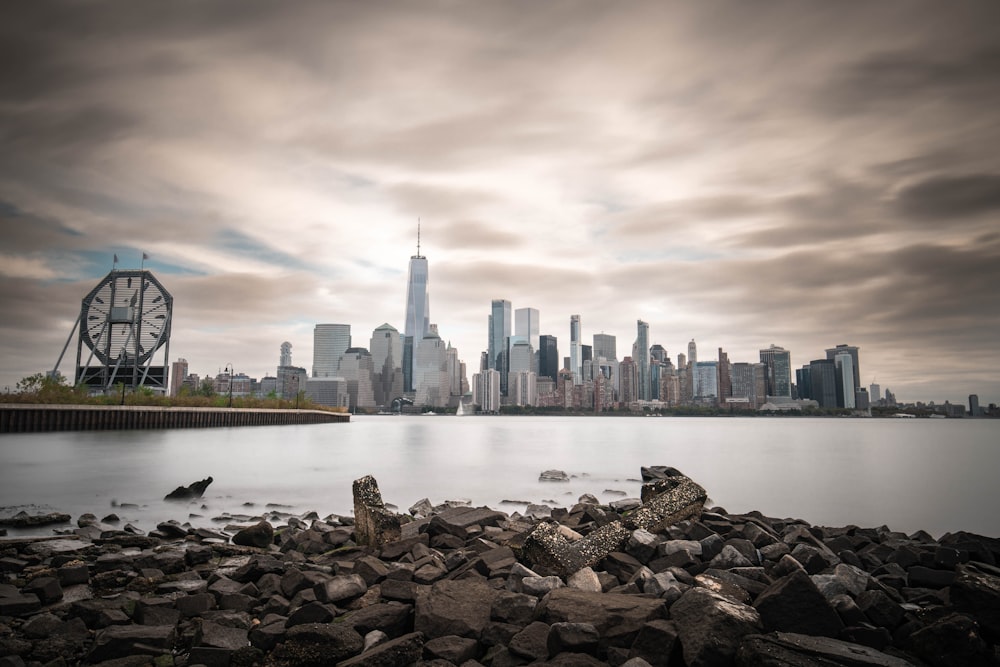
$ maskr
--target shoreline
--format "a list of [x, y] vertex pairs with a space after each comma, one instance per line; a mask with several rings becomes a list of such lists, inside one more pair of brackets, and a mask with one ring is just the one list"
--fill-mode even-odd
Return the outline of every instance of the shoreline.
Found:
[[[186, 527], [174, 520], [144, 534], [122, 530], [91, 515], [76, 517], [73, 535], [0, 539], [0, 653], [27, 665], [62, 659], [67, 664], [91, 664], [128, 658], [129, 664], [186, 665], [466, 665], [552, 665], [765, 664], [760, 656], [779, 655], [810, 661], [821, 655], [832, 664], [996, 664], [1000, 634], [1000, 539], [958, 531], [935, 539], [922, 531], [907, 535], [882, 528], [814, 526], [802, 521], [706, 507], [707, 493], [693, 481], [669, 467], [644, 467], [642, 497], [603, 504], [587, 493], [569, 508], [528, 507], [524, 513], [420, 501], [404, 515], [386, 508], [373, 478], [355, 481], [355, 517], [306, 513], [271, 524], [269, 512], [226, 530]], [[846, 652], [862, 662], [837, 662]]]

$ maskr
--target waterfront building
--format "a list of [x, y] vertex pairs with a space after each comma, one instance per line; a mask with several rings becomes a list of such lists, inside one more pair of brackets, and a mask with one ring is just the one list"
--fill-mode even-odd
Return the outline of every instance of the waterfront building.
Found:
[[511, 370], [508, 386], [510, 387], [510, 404], [518, 406], [533, 406], [537, 405], [537, 377], [535, 373], [529, 370]]
[[578, 385], [582, 382], [583, 376], [582, 377], [583, 364], [581, 342], [581, 326], [580, 315], [576, 314], [570, 316], [570, 364], [569, 368], [574, 374], [574, 378], [573, 382]]
[[727, 352], [726, 354], [721, 347], [718, 350], [718, 363], [717, 376], [718, 398], [720, 405], [725, 403], [732, 395], [732, 381], [731, 366]]
[[688, 345], [687, 361], [693, 364], [698, 362], [697, 355], [697, 347], [694, 339], [692, 338]]
[[278, 366], [292, 366], [292, 344], [285, 340], [280, 347], [279, 362]]
[[425, 336], [430, 332], [429, 299], [428, 287], [429, 281], [429, 271], [427, 259], [420, 252], [420, 231], [418, 223], [417, 248], [416, 254], [410, 257], [407, 279], [406, 307], [404, 323], [402, 365], [403, 370], [404, 392], [415, 392], [414, 380], [416, 355], [420, 344]]
[[869, 393], [870, 401], [874, 404], [879, 403], [882, 399], [881, 389], [880, 385], [876, 383], [872, 383], [869, 388]]
[[314, 342], [312, 374], [314, 378], [338, 376], [340, 358], [351, 345], [351, 332], [349, 324], [317, 324], [314, 328]]
[[325, 376], [318, 378], [310, 378], [303, 383], [304, 394], [307, 399], [318, 405], [333, 407], [341, 407], [351, 409], [346, 381], [341, 377]]
[[603, 358], [609, 361], [617, 360], [616, 351], [616, 336], [603, 333], [593, 335], [593, 354], [595, 358]]
[[464, 364], [458, 359], [458, 350], [448, 342], [446, 349], [446, 357], [447, 371], [449, 378], [449, 392], [451, 397], [461, 397], [464, 393], [464, 387], [468, 385], [465, 379], [465, 369]]
[[443, 407], [448, 405], [450, 400], [450, 379], [448, 373], [446, 346], [433, 326], [431, 331], [424, 337], [416, 348], [416, 358], [414, 364], [414, 383], [415, 389], [414, 406], [422, 406]]
[[765, 365], [766, 371], [767, 395], [771, 396], [791, 398], [791, 370], [790, 353], [783, 348], [772, 344], [769, 348], [760, 350], [760, 361]]
[[633, 355], [637, 368], [638, 400], [647, 401], [651, 399], [649, 327], [648, 323], [637, 319], [637, 336], [633, 348]]
[[693, 362], [693, 398], [696, 402], [711, 403], [715, 403], [719, 397], [718, 384], [718, 362], [714, 361]]
[[305, 368], [294, 366], [278, 366], [277, 373], [278, 397], [286, 399], [294, 399], [300, 391], [305, 391], [307, 380], [307, 373]]
[[189, 369], [187, 360], [183, 358], [179, 358], [171, 364], [170, 377], [170, 388], [169, 395], [175, 398], [178, 394], [180, 389], [188, 375]]
[[263, 397], [277, 396], [277, 392], [278, 386], [277, 381], [277, 377], [273, 376], [265, 376], [260, 380], [258, 393]]
[[509, 371], [509, 364], [508, 347], [512, 329], [511, 312], [511, 302], [504, 299], [493, 299], [491, 305], [491, 312], [488, 322], [488, 358], [489, 368], [497, 370], [501, 375], [501, 395], [507, 395], [507, 375]]
[[557, 337], [549, 335], [541, 335], [539, 338], [538, 361], [538, 372], [539, 378], [546, 377], [550, 378], [554, 382], [556, 381], [559, 368], [559, 360], [557, 342]]
[[837, 406], [841, 408], [851, 409], [855, 409], [855, 392], [854, 367], [851, 354], [847, 352], [836, 353], [833, 360], [835, 366], [836, 376]]
[[353, 408], [367, 409], [376, 407], [372, 383], [372, 379], [374, 372], [373, 359], [368, 350], [362, 347], [352, 347], [347, 349], [341, 358], [339, 374], [346, 382], [346, 388], [349, 398], [349, 405]]
[[473, 403], [479, 406], [482, 412], [493, 413], [499, 412], [501, 401], [499, 372], [495, 369], [486, 369], [473, 375]]
[[540, 345], [539, 336], [539, 313], [538, 309], [532, 308], [519, 308], [514, 311], [515, 321], [514, 334], [517, 340], [525, 340], [530, 344], [533, 350], [538, 350]]
[[837, 356], [841, 354], [846, 354], [851, 357], [851, 361], [853, 380], [853, 388], [856, 389], [860, 387], [859, 349], [858, 347], [845, 344], [840, 344], [832, 348], [825, 349], [827, 359], [835, 361]]
[[825, 359], [811, 361], [809, 367], [809, 377], [810, 385], [808, 398], [817, 401], [821, 408], [834, 408], [838, 406], [837, 391], [836, 368], [833, 360]]
[[403, 395], [404, 389], [404, 381], [402, 369], [402, 358], [403, 342], [398, 330], [387, 323], [380, 326], [373, 330], [370, 343], [370, 351], [372, 359], [373, 375], [372, 385], [374, 401], [377, 406], [389, 406], [394, 399]]
[[638, 365], [631, 356], [627, 356], [619, 363], [620, 385], [620, 401], [623, 405], [627, 406], [639, 400], [639, 390]]
[[979, 403], [979, 398], [977, 394], [970, 394], [968, 398], [969, 404], [969, 415], [973, 417], [977, 417], [982, 416], [983, 413]]

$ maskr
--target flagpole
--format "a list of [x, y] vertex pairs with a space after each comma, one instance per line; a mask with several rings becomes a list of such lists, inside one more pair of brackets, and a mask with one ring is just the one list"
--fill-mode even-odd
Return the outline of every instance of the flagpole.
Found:
[[116, 271], [116, 266], [118, 262], [118, 258], [116, 253], [114, 253], [113, 256], [113, 261], [112, 272]]

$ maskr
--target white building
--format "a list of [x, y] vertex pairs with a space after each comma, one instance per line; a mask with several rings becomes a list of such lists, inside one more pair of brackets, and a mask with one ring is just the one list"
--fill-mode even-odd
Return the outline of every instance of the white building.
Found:
[[501, 404], [500, 379], [499, 371], [495, 369], [487, 369], [473, 375], [473, 403], [480, 406], [480, 410], [484, 412], [498, 412]]
[[349, 324], [316, 324], [314, 330], [313, 371], [311, 375], [315, 378], [338, 376], [340, 358], [351, 346], [351, 333]]
[[450, 398], [450, 378], [448, 372], [447, 349], [445, 343], [432, 327], [432, 331], [422, 339], [417, 347], [414, 369], [415, 406], [448, 406]]
[[309, 378], [305, 383], [305, 397], [319, 405], [348, 408], [350, 407], [346, 381], [340, 377], [322, 377], [320, 378]]
[[350, 405], [356, 408], [372, 408], [376, 406], [373, 389], [372, 378], [373, 374], [372, 357], [366, 348], [353, 347], [347, 349], [340, 359], [340, 375], [346, 382]]
[[537, 374], [529, 370], [511, 371], [508, 382], [508, 394], [512, 405], [523, 406], [534, 406], [538, 404], [537, 383]]

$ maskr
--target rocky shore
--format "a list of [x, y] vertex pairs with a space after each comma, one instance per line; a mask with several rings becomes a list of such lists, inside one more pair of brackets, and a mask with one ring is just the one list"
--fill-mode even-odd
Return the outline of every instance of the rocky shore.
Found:
[[929, 665], [935, 667], [1000, 665], [1000, 540], [962, 532], [935, 539], [923, 532], [907, 535], [884, 528], [828, 527], [705, 506], [707, 494], [700, 485], [670, 467], [643, 468], [642, 497], [601, 505], [589, 494], [568, 508], [533, 507], [523, 514], [421, 501], [402, 516], [383, 504], [374, 478], [354, 482], [355, 516], [264, 516], [233, 531], [215, 531], [166, 522], [147, 534], [120, 530], [86, 514], [70, 536], [0, 540], [0, 667], [77, 664], [236, 667], [247, 665], [404, 667], [553, 665], [797, 667]]

